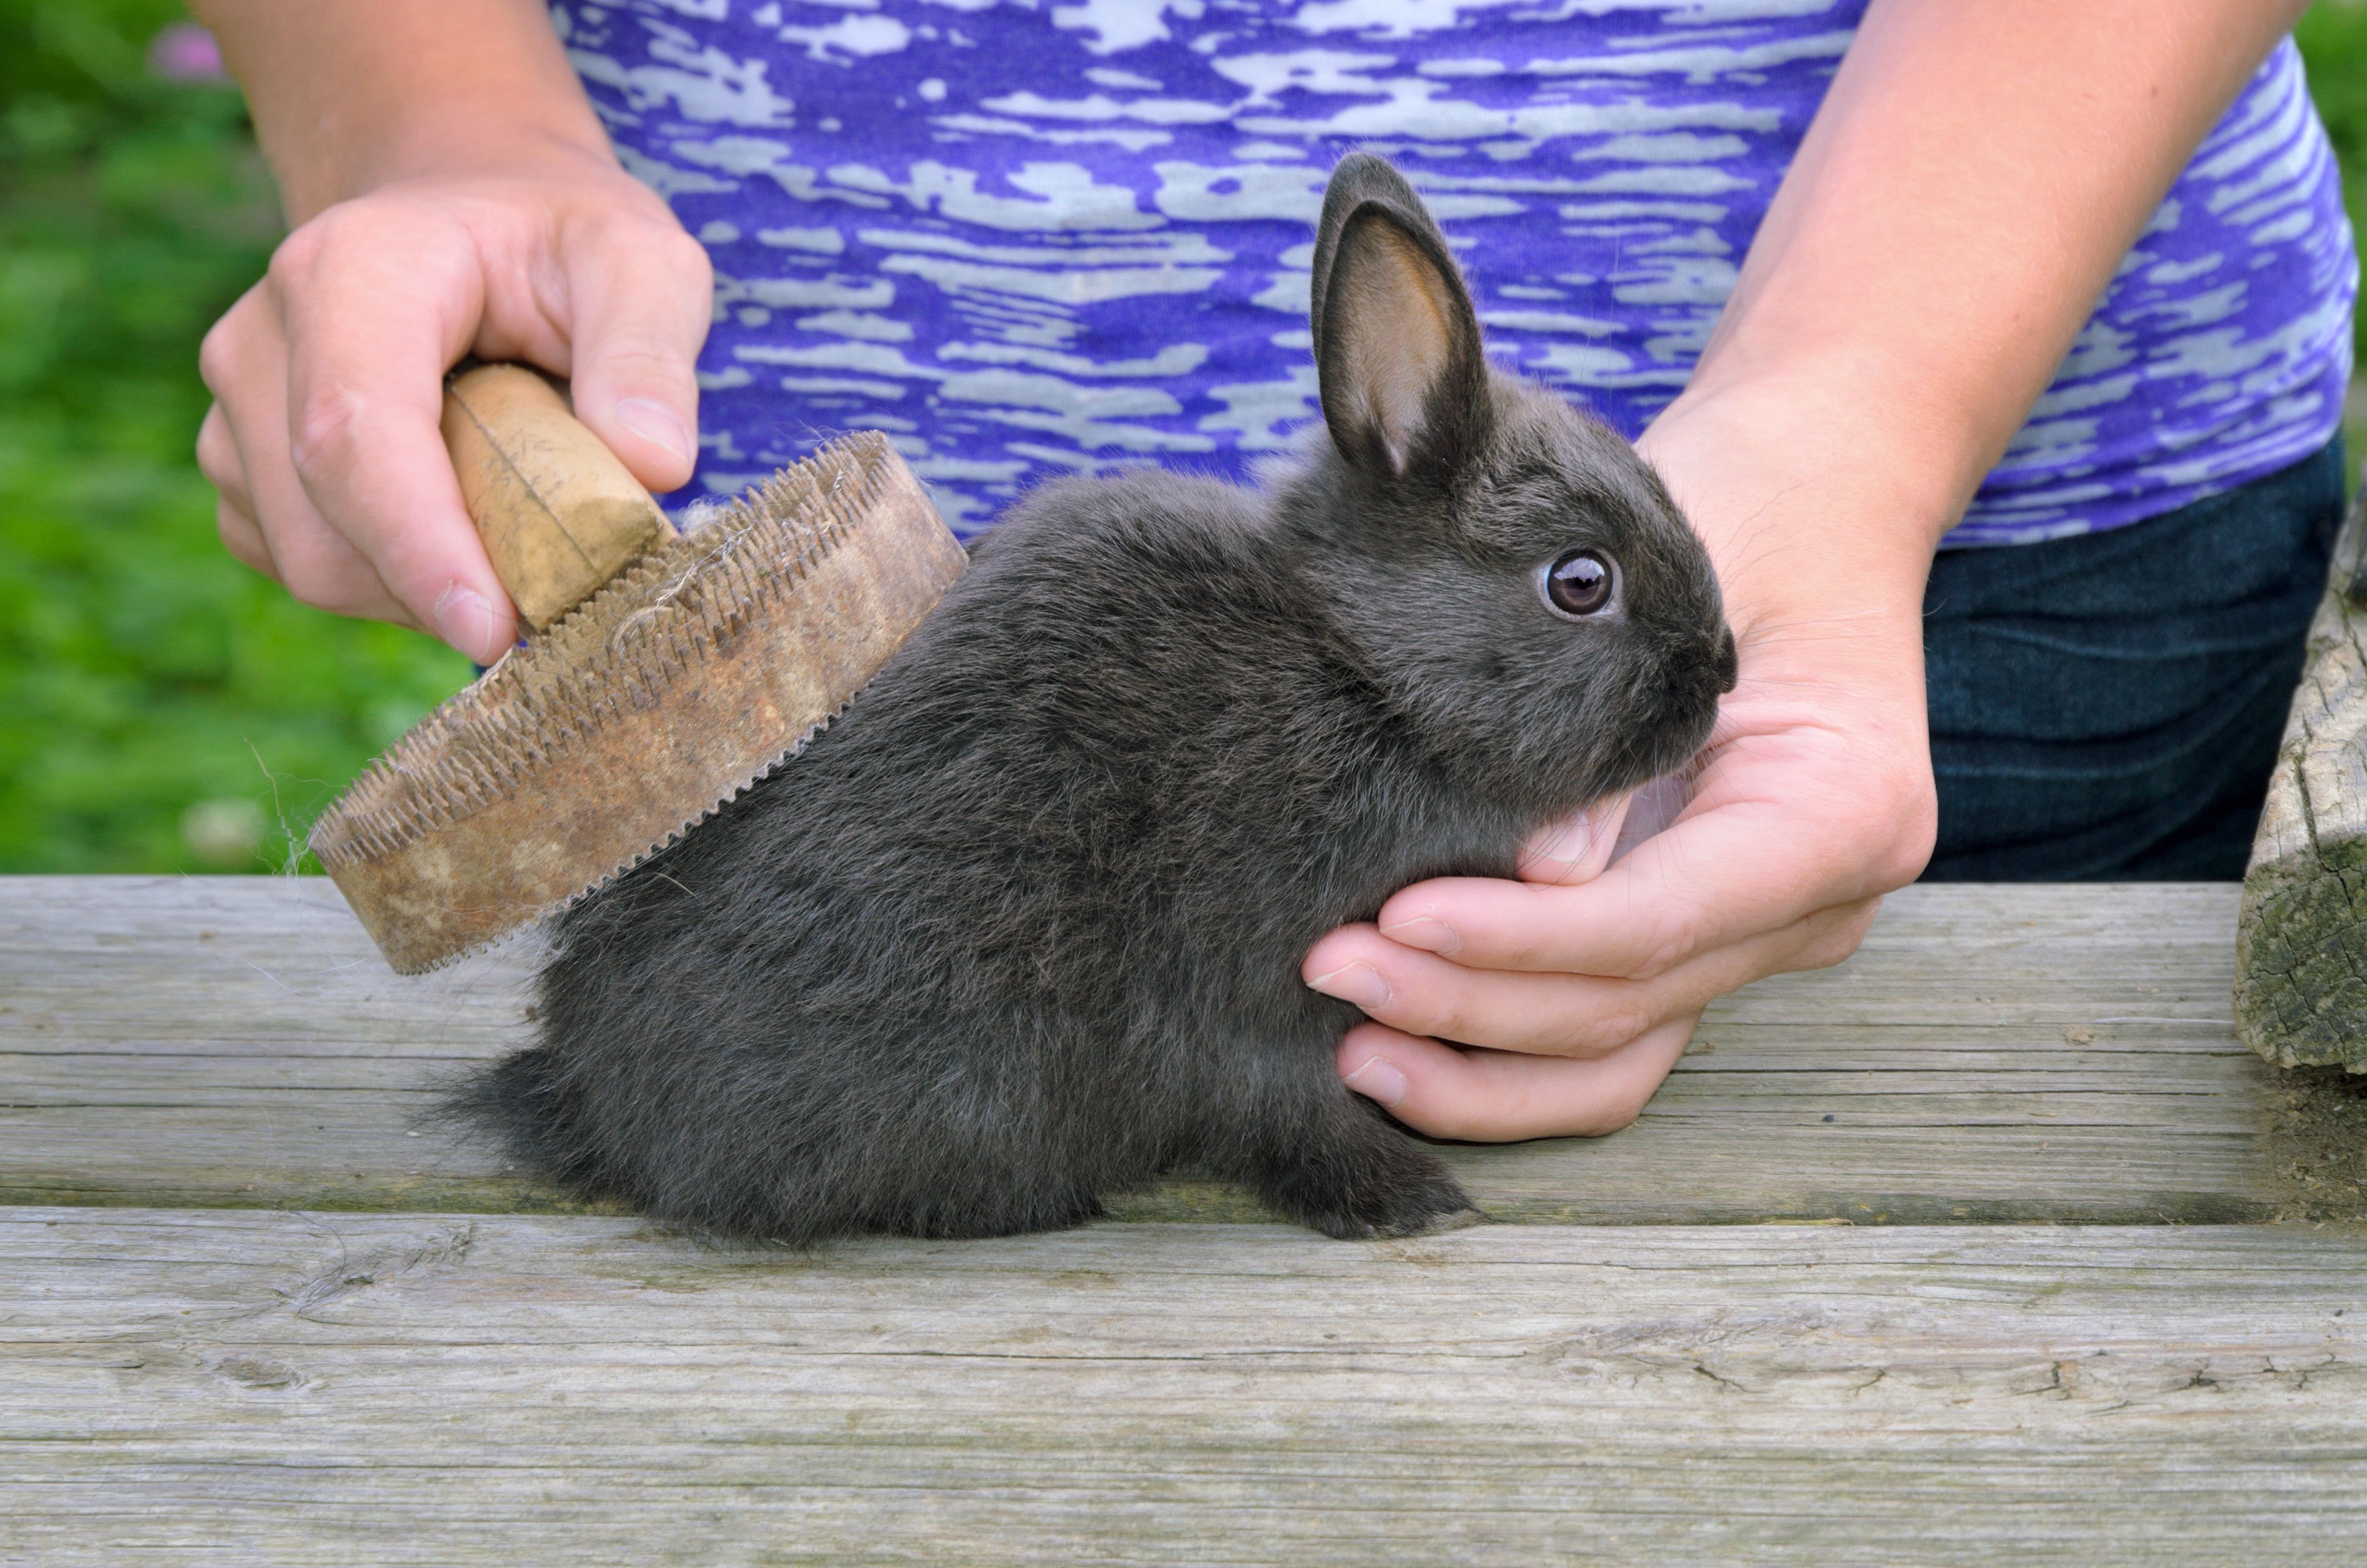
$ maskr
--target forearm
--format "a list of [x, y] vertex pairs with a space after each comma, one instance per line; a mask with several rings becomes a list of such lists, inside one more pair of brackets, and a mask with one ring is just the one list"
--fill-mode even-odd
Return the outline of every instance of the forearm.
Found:
[[[1708, 465], [1715, 483], [1768, 492], [1754, 500], [1719, 499], [1702, 517], [1715, 552], [1746, 576], [1769, 551], [1744, 547], [1794, 526], [1813, 530], [1816, 550], [1871, 574], [1884, 600], [1912, 605], [1928, 559], [2043, 392], [2117, 266], [2199, 142], [2303, 7], [2293, 0], [2209, 0], [2167, 8], [2141, 0], [1875, 0], [1766, 219], [1691, 385], [1645, 443], [1670, 448], [1682, 471]], [[1762, 438], [1713, 453], [1688, 449], [1688, 429], [1761, 431]]]
[[330, 4], [290, 4], [286, 0], [196, 0], [192, 9], [214, 30], [252, 108], [263, 149], [277, 177], [290, 223], [300, 223], [329, 205], [420, 171], [473, 167], [533, 147], [610, 158], [606, 136], [565, 59], [544, 8], [533, 0], [338, 0]]

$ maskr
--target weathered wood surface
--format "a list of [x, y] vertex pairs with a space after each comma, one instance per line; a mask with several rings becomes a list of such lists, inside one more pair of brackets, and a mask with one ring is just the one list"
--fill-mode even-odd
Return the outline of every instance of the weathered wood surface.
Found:
[[[1932, 888], [1899, 895], [1851, 965], [1761, 984], [1721, 1005], [1645, 1121], [1614, 1139], [1452, 1151], [1476, 1193], [1509, 1224], [1405, 1244], [1340, 1244], [1281, 1225], [1118, 1223], [1000, 1243], [861, 1242], [804, 1253], [708, 1248], [629, 1218], [503, 1213], [561, 1205], [484, 1153], [409, 1125], [439, 1078], [521, 1038], [531, 951], [517, 949], [423, 981], [392, 977], [324, 881], [26, 880], [0, 882], [0, 1563], [1238, 1563], [1830, 1562], [2196, 1564], [2351, 1561], [2367, 1525], [2367, 1229], [2323, 1224], [2088, 1227], [1906, 1223], [2028, 1218], [2239, 1221], [2358, 1214], [2367, 1095], [2308, 1106], [2232, 1034], [2232, 888]], [[1178, 1183], [1131, 1204], [1142, 1217], [1251, 1217], [1240, 1195]], [[1890, 1221], [1890, 1225], [1670, 1225], [1771, 1218]]]
[[[1861, 955], [1838, 970], [1765, 982], [1714, 1007], [1693, 1049], [1637, 1127], [1613, 1138], [1448, 1152], [1482, 1203], [1499, 1218], [1580, 1223], [1843, 1218], [1863, 1222], [2239, 1221], [2355, 1211], [2359, 1192], [2297, 1137], [2286, 1084], [2234, 1040], [2227, 1005], [2236, 891], [2230, 886], [1916, 888], [1894, 896]], [[421, 980], [391, 975], [329, 884], [321, 880], [15, 879], [0, 884], [0, 1201], [511, 1211], [564, 1209], [558, 1197], [508, 1173], [485, 1150], [413, 1127], [440, 1078], [522, 1038], [529, 949], [513, 949]], [[1242, 1194], [1185, 1181], [1126, 1202], [1134, 1218], [1258, 1218]]]
[[2303, 676], [2294, 696], [2244, 884], [2234, 1006], [2240, 1037], [2267, 1059], [2285, 1066], [2338, 1064], [2367, 1074], [2367, 492], [2362, 492], [2337, 544], [2328, 586], [2310, 631]]
[[662, 1563], [1914, 1563], [2246, 1564], [2356, 1562], [2367, 1532], [2367, 1246], [2358, 1233], [2300, 1228], [1488, 1227], [1410, 1244], [1336, 1244], [1281, 1227], [1109, 1225], [1003, 1243], [844, 1244], [810, 1255], [706, 1250], [622, 1220], [31, 1209], [0, 1213], [0, 1559], [45, 1564]]

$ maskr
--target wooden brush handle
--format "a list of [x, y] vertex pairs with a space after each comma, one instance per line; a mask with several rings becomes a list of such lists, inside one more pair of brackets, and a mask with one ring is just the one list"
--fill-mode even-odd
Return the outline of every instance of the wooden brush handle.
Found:
[[471, 368], [447, 381], [441, 426], [467, 505], [498, 574], [529, 628], [544, 631], [671, 531], [651, 496], [600, 439], [574, 418], [565, 391], [538, 372], [518, 365], [498, 364]]

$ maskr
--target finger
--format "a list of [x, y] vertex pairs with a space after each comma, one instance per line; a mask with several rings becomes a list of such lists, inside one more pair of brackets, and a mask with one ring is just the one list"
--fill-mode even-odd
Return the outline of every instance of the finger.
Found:
[[1399, 1121], [1433, 1137], [1492, 1142], [1554, 1136], [1599, 1136], [1618, 1131], [1635, 1120], [1683, 1051], [1698, 1017], [1692, 1015], [1670, 1019], [1612, 1054], [1582, 1062], [1458, 1048], [1375, 1024], [1359, 1025], [1343, 1039], [1334, 1060], [1343, 1082], [1384, 1107]]
[[365, 560], [410, 618], [479, 663], [492, 663], [515, 637], [512, 608], [467, 513], [439, 431], [443, 374], [468, 347], [482, 310], [482, 273], [471, 241], [442, 225], [381, 213], [363, 230], [332, 211], [284, 244], [271, 271], [286, 327], [289, 358], [287, 432], [294, 470], [318, 515]]
[[1371, 925], [1351, 926], [1329, 934], [1309, 949], [1301, 972], [1311, 988], [1353, 1004], [1374, 1019], [1411, 1034], [1509, 1051], [1574, 1057], [1604, 1056], [1674, 1017], [1700, 1011], [1711, 999], [1772, 973], [1834, 963], [1855, 949], [1879, 902], [1872, 900], [1818, 913], [1792, 926], [1709, 951], [1648, 980], [1475, 969], [1392, 942]]
[[1570, 886], [1593, 880], [1607, 867], [1637, 791], [1630, 790], [1594, 804], [1530, 838], [1521, 848], [1516, 874], [1523, 881]]
[[300, 601], [335, 613], [419, 624], [388, 591], [371, 565], [320, 517], [292, 468], [287, 438], [286, 349], [273, 312], [233, 312], [208, 337], [201, 361], [209, 383], [217, 392], [217, 404], [200, 427], [199, 460], [224, 497], [216, 523], [226, 548], [248, 564], [286, 585]]
[[[1531, 836], [1519, 849], [1515, 874], [1522, 882], [1572, 886], [1593, 881], [1608, 866], [1638, 791], [1629, 790], [1595, 803]], [[1457, 951], [1462, 938], [1431, 905], [1418, 903], [1384, 915], [1393, 921], [1387, 934], [1399, 942], [1443, 952]]]
[[255, 506], [228, 414], [221, 401], [212, 403], [200, 426], [196, 450], [199, 472], [217, 491], [223, 502], [252, 520]]
[[225, 495], [217, 503], [217, 534], [228, 553], [263, 576], [277, 581], [279, 576], [260, 528], [251, 515], [234, 506]]
[[697, 450], [697, 391], [694, 366], [712, 317], [711, 272], [703, 248], [672, 224], [634, 223], [630, 233], [617, 234], [622, 221], [611, 221], [565, 240], [572, 399], [577, 416], [616, 452], [640, 483], [660, 493], [682, 487], [692, 476]]
[[[1644, 841], [1591, 881], [1569, 884], [1471, 878], [1440, 879], [1403, 889], [1382, 906], [1377, 924], [1392, 939], [1433, 951], [1472, 967], [1648, 978], [1703, 952], [1788, 926], [1812, 911], [1862, 899], [1897, 884], [1884, 880], [1888, 857], [1875, 852], [1889, 832], [1878, 807], [1839, 797], [1825, 801], [1702, 801], [1668, 830]], [[1814, 781], [1815, 771], [1794, 768], [1792, 778]]]

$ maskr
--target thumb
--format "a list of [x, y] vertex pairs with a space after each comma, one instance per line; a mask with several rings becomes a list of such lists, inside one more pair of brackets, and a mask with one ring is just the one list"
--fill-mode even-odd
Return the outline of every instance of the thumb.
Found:
[[661, 494], [679, 488], [692, 477], [697, 454], [697, 392], [694, 366], [711, 318], [711, 276], [703, 249], [675, 228], [669, 243], [652, 246], [644, 236], [599, 245], [570, 270], [572, 389], [576, 416], [609, 447], [645, 487]]
[[1592, 881], [1609, 864], [1636, 792], [1630, 791], [1598, 801], [1579, 812], [1535, 834], [1520, 848], [1516, 873], [1523, 881], [1564, 884], [1574, 884]]

